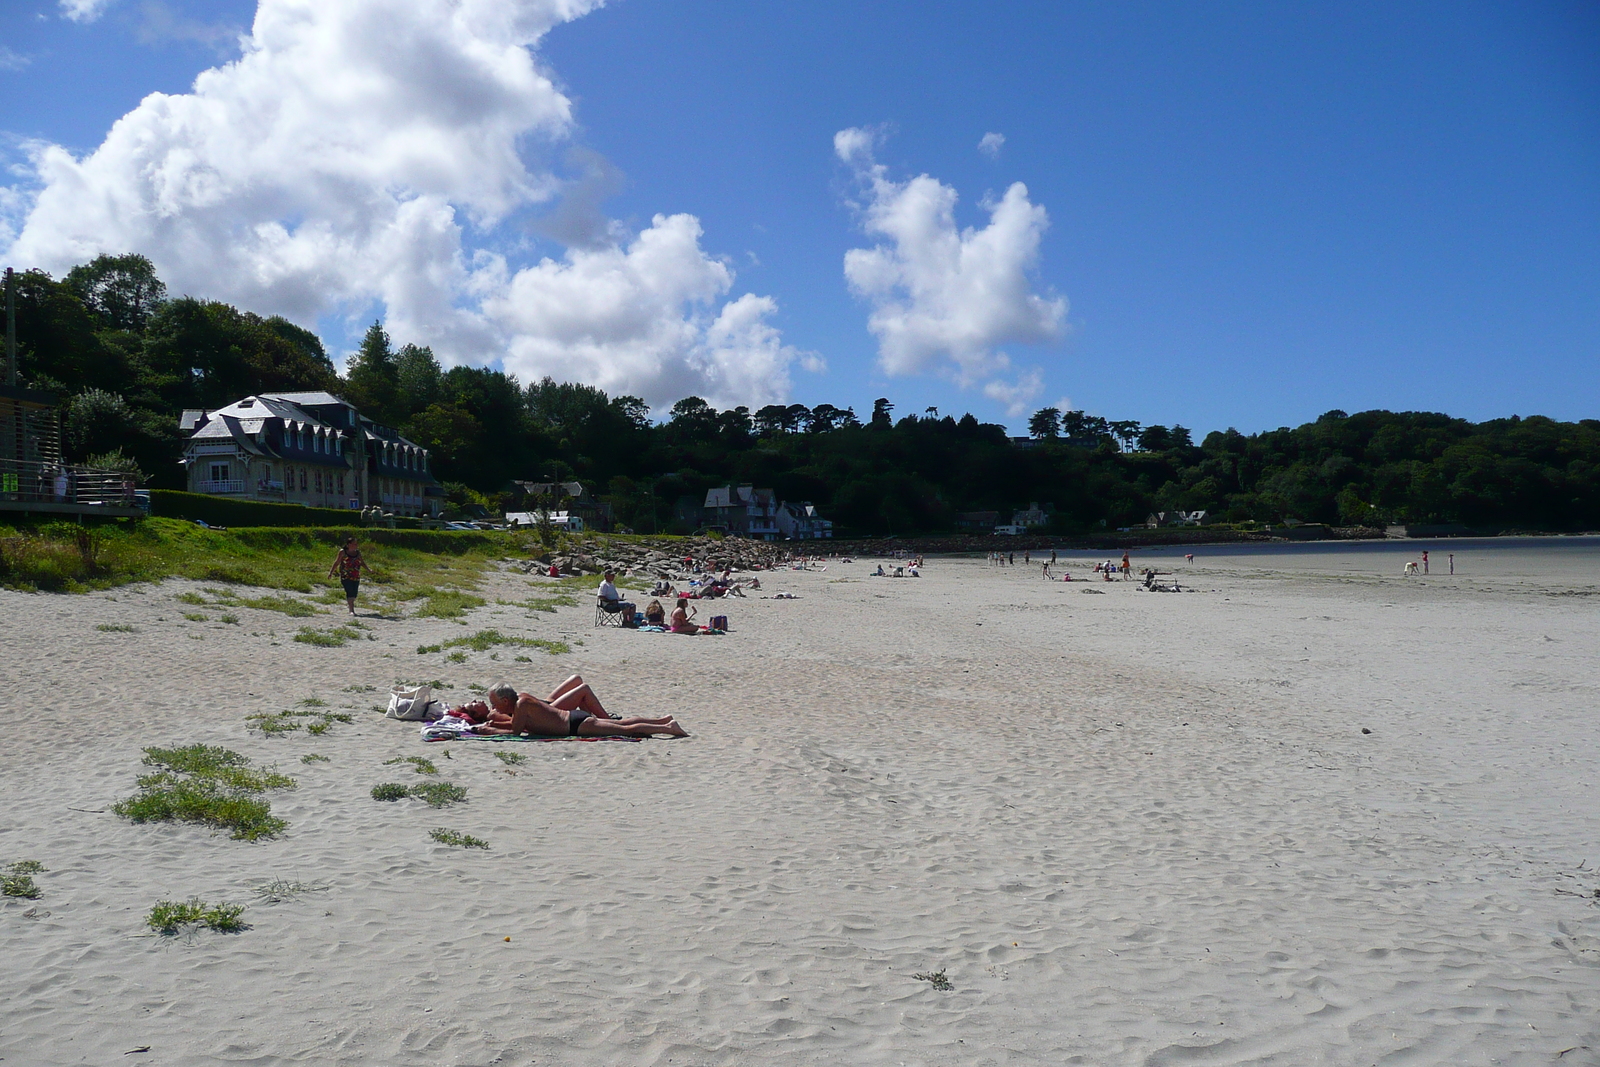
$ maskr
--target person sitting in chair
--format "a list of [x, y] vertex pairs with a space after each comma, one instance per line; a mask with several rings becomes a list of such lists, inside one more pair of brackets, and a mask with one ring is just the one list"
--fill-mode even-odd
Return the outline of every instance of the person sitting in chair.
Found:
[[603, 580], [597, 592], [601, 609], [610, 614], [621, 613], [624, 625], [632, 625], [636, 608], [633, 602], [623, 600], [620, 593], [614, 583], [615, 573], [612, 569], [603, 573]]

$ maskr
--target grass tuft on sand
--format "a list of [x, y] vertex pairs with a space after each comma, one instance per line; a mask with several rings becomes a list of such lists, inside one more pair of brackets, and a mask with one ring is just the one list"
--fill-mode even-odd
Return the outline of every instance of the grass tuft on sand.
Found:
[[161, 900], [153, 906], [146, 920], [148, 926], [165, 936], [175, 935], [186, 929], [206, 928], [225, 933], [239, 932], [249, 927], [242, 920], [243, 906], [225, 903], [211, 905], [196, 897], [183, 902]]
[[518, 637], [504, 634], [495, 629], [485, 629], [471, 635], [451, 639], [435, 644], [418, 646], [417, 654], [437, 653], [449, 649], [455, 649], [448, 658], [454, 662], [466, 662], [465, 649], [483, 652], [499, 645], [508, 645], [525, 648], [539, 648], [553, 655], [568, 653], [572, 650], [565, 642]]
[[324, 630], [317, 630], [310, 627], [301, 627], [293, 637], [296, 642], [322, 647], [341, 647], [348, 641], [361, 638], [360, 631], [349, 626], [339, 626]]
[[412, 786], [395, 783], [384, 783], [372, 788], [371, 795], [374, 800], [385, 801], [396, 801], [409, 797], [422, 799], [433, 808], [466, 801], [467, 789], [452, 782], [431, 782]]
[[271, 815], [270, 804], [259, 795], [271, 790], [296, 788], [295, 780], [274, 771], [254, 768], [246, 757], [223, 748], [197, 744], [178, 749], [146, 748], [143, 764], [161, 769], [138, 778], [139, 793], [114, 805], [112, 811], [137, 823], [156, 821], [182, 821], [229, 829], [234, 839], [253, 841], [271, 837], [285, 830], [287, 822]]
[[448, 846], [466, 848], [489, 849], [489, 844], [485, 840], [447, 828], [435, 828], [430, 831], [430, 837], [435, 841]]
[[25, 899], [38, 899], [41, 893], [31, 875], [44, 872], [46, 868], [40, 862], [32, 860], [15, 861], [0, 868], [0, 895]]
[[384, 761], [385, 765], [394, 765], [403, 764], [412, 766], [418, 774], [433, 776], [439, 773], [435, 764], [429, 758], [417, 756], [405, 756], [394, 758]]

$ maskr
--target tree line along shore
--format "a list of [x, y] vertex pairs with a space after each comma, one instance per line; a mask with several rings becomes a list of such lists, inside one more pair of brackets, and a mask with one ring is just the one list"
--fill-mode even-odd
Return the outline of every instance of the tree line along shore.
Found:
[[902, 413], [885, 397], [864, 408], [796, 404], [720, 410], [698, 397], [682, 398], [657, 422], [643, 400], [548, 378], [527, 384], [497, 369], [443, 366], [427, 347], [394, 342], [376, 322], [341, 377], [317, 335], [292, 323], [190, 296], [171, 297], [144, 256], [101, 256], [58, 279], [36, 269], [17, 275], [17, 327], [22, 385], [56, 394], [62, 403], [68, 460], [136, 469], [152, 488], [181, 488], [179, 413], [186, 408], [215, 409], [245, 396], [290, 389], [331, 391], [427, 448], [453, 505], [498, 504], [513, 479], [580, 480], [611, 506], [618, 522], [641, 533], [688, 533], [699, 523], [688, 516], [709, 487], [733, 484], [771, 486], [782, 499], [812, 501], [846, 537], [949, 535], [963, 513], [1046, 504], [1048, 535], [1095, 538], [1163, 511], [1200, 511], [1239, 535], [1289, 522], [1372, 528], [1398, 524], [1460, 524], [1482, 533], [1509, 530], [1561, 532], [1600, 528], [1600, 422], [1512, 416], [1478, 423], [1429, 412], [1329, 412], [1310, 423], [1251, 434], [1215, 429], [1198, 440], [1186, 427], [1147, 426], [1047, 408], [1034, 414], [1026, 439], [967, 414]]

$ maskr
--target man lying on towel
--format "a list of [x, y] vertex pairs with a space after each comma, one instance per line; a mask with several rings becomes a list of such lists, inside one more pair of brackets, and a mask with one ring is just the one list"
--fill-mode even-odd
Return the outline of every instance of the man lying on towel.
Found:
[[674, 737], [689, 736], [672, 716], [656, 718], [615, 718], [605, 710], [589, 685], [577, 674], [564, 681], [547, 701], [519, 691], [507, 683], [500, 683], [489, 690], [486, 701], [474, 701], [446, 712], [477, 724], [473, 732], [480, 734], [522, 734], [544, 737], [598, 737], [615, 736], [643, 738], [661, 734]]

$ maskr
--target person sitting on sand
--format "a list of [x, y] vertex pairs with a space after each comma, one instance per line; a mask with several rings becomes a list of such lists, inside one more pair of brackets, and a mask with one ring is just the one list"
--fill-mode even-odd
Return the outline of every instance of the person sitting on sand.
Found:
[[695, 613], [695, 609], [689, 606], [687, 598], [680, 597], [671, 616], [670, 631], [674, 633], [687, 634], [696, 634], [700, 633], [700, 627], [691, 621], [691, 615]]
[[[687, 731], [670, 716], [614, 718], [604, 712], [590, 687], [579, 679], [580, 684], [552, 701], [542, 700], [527, 693], [520, 693], [508, 683], [500, 683], [488, 690], [486, 702], [478, 701], [462, 708], [476, 713], [487, 706], [484, 722], [473, 729], [475, 733], [491, 735], [525, 735], [539, 737], [601, 737], [614, 736], [643, 738], [663, 734], [674, 737], [688, 736]], [[595, 711], [579, 706], [564, 708], [557, 705], [572, 702], [571, 694], [581, 690]]]
[[654, 626], [665, 626], [666, 618], [665, 610], [659, 599], [654, 599], [645, 607], [644, 616], [647, 625]]
[[637, 606], [632, 602], [624, 600], [614, 583], [615, 571], [607, 569], [603, 574], [603, 580], [597, 592], [603, 610], [611, 614], [621, 613], [625, 626], [632, 623]]

